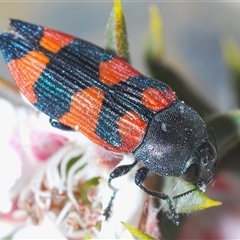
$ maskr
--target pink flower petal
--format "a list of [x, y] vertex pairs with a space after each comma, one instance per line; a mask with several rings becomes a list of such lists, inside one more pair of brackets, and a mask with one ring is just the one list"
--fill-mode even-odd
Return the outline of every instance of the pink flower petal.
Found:
[[31, 150], [34, 157], [39, 161], [45, 161], [51, 156], [60, 148], [65, 144], [66, 144], [68, 140], [66, 137], [56, 134], [48, 132], [40, 131], [32, 131], [30, 135], [31, 143]]

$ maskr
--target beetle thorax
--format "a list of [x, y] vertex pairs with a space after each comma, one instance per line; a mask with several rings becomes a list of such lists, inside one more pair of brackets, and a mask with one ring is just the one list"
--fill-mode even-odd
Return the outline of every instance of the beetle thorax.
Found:
[[182, 102], [180, 101], [175, 101], [170, 107], [156, 114], [149, 124], [146, 134], [142, 143], [134, 152], [136, 158], [140, 161], [151, 171], [159, 175], [168, 176], [181, 176], [186, 171], [187, 163], [196, 150], [201, 144], [203, 140], [207, 138], [207, 134], [205, 125], [203, 121], [196, 111]]

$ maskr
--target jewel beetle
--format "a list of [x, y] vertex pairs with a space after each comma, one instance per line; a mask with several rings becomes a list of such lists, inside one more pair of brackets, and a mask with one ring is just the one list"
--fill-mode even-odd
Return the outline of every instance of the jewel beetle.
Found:
[[132, 153], [135, 158], [135, 162], [129, 165], [119, 166], [114, 169], [109, 178], [109, 185], [114, 192], [108, 208], [110, 208], [116, 190], [111, 184], [112, 180], [129, 172], [137, 163], [141, 162], [143, 166], [136, 171], [135, 182], [143, 191], [153, 196], [167, 201], [173, 221], [178, 224], [178, 216], [168, 195], [164, 193], [152, 191], [143, 185], [149, 172], [164, 176], [178, 176], [195, 184], [198, 189], [204, 191], [207, 185], [212, 179], [217, 160], [216, 150], [209, 140], [205, 124], [196, 111], [178, 99], [174, 92], [169, 86], [158, 80], [152, 79], [141, 74], [122, 59], [89, 42], [49, 28], [36, 25], [17, 20], [11, 20], [11, 31], [2, 33], [0, 37], [0, 48], [10, 71], [19, 89], [34, 106], [50, 117], [50, 123], [55, 127], [65, 130], [80, 131], [94, 142], [111, 151], [122, 153]]

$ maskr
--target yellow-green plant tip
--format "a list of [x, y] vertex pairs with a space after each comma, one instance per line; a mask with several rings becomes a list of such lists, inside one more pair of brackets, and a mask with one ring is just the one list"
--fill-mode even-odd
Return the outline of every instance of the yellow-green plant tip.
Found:
[[131, 233], [132, 237], [136, 240], [143, 240], [141, 239], [148, 240], [154, 240], [156, 239], [152, 237], [146, 233], [124, 222], [122, 222], [122, 223], [127, 230]]
[[91, 239], [91, 235], [90, 234], [86, 234], [88, 235], [85, 235], [83, 239], [86, 240], [90, 240]]
[[201, 192], [199, 194], [204, 201], [206, 201], [202, 204], [203, 208], [203, 209], [212, 207], [219, 206], [223, 203], [222, 202], [214, 200], [209, 198], [204, 194]]
[[120, 0], [114, 0], [114, 6], [109, 19], [107, 27], [106, 38], [106, 49], [123, 58], [128, 61], [129, 61], [129, 56], [128, 43], [126, 27], [124, 15], [122, 7]]
[[228, 39], [221, 42], [222, 49], [224, 58], [228, 65], [235, 71], [239, 73], [240, 73], [240, 49], [234, 38], [228, 38]]
[[122, 46], [124, 43], [123, 35], [124, 35], [125, 22], [122, 8], [120, 0], [116, 0], [114, 1], [114, 5], [115, 25], [115, 31], [116, 39], [117, 49], [119, 49], [120, 53], [118, 54], [120, 55], [122, 54], [121, 51], [123, 51], [123, 46]]
[[[221, 202], [211, 199], [205, 195], [202, 191], [199, 190], [195, 190], [189, 194], [178, 199], [177, 206], [176, 204], [177, 212], [182, 213], [189, 213], [203, 210], [207, 208], [214, 207], [221, 205]], [[193, 187], [189, 188], [192, 189], [192, 188]]]
[[209, 208], [218, 206], [222, 204], [221, 202], [208, 198], [205, 194], [200, 191], [198, 191], [198, 198], [196, 195], [194, 198], [194, 203], [186, 206], [183, 206], [177, 210], [182, 213], [189, 213], [203, 210]]
[[120, 0], [114, 0], [114, 10], [116, 17], [116, 19], [120, 22], [121, 22], [123, 17], [123, 13], [122, 6]]
[[160, 12], [157, 6], [153, 5], [152, 5], [149, 10], [150, 16], [150, 34], [149, 47], [152, 55], [156, 58], [161, 58], [164, 54], [164, 49], [163, 30], [162, 21]]

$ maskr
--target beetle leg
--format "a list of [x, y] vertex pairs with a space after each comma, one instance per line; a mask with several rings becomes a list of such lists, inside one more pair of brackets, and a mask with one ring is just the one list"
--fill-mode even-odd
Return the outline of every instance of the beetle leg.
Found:
[[51, 118], [50, 117], [49, 121], [52, 126], [53, 127], [61, 130], [68, 131], [76, 131], [74, 129], [63, 124], [62, 124], [59, 122]]
[[108, 205], [105, 209], [103, 215], [105, 216], [105, 220], [107, 221], [111, 215], [111, 211], [113, 202], [115, 198], [116, 192], [113, 192], [111, 196], [110, 201], [109, 200]]
[[176, 212], [171, 200], [168, 195], [165, 194], [161, 192], [157, 192], [149, 189], [143, 186], [143, 183], [146, 179], [149, 172], [149, 170], [145, 167], [139, 168], [135, 176], [135, 182], [137, 186], [138, 186], [144, 191], [148, 194], [154, 197], [156, 197], [164, 200], [168, 203], [171, 215], [173, 221], [177, 226], [179, 223], [178, 218], [179, 218], [178, 214]]
[[108, 184], [109, 188], [115, 192], [118, 190], [112, 186], [111, 181], [115, 178], [122, 176], [126, 174], [130, 171], [131, 171], [134, 166], [139, 162], [137, 160], [132, 163], [133, 164], [119, 166], [114, 169], [111, 173], [109, 177]]
[[108, 184], [109, 188], [113, 191], [113, 193], [107, 207], [104, 211], [104, 215], [106, 218], [107, 221], [110, 216], [111, 214], [111, 210], [114, 199], [116, 195], [117, 190], [116, 188], [112, 186], [111, 181], [115, 178], [122, 176], [126, 174], [130, 171], [131, 171], [134, 166], [138, 163], [137, 159], [134, 163], [128, 165], [124, 165], [116, 167], [112, 172], [109, 177]]

